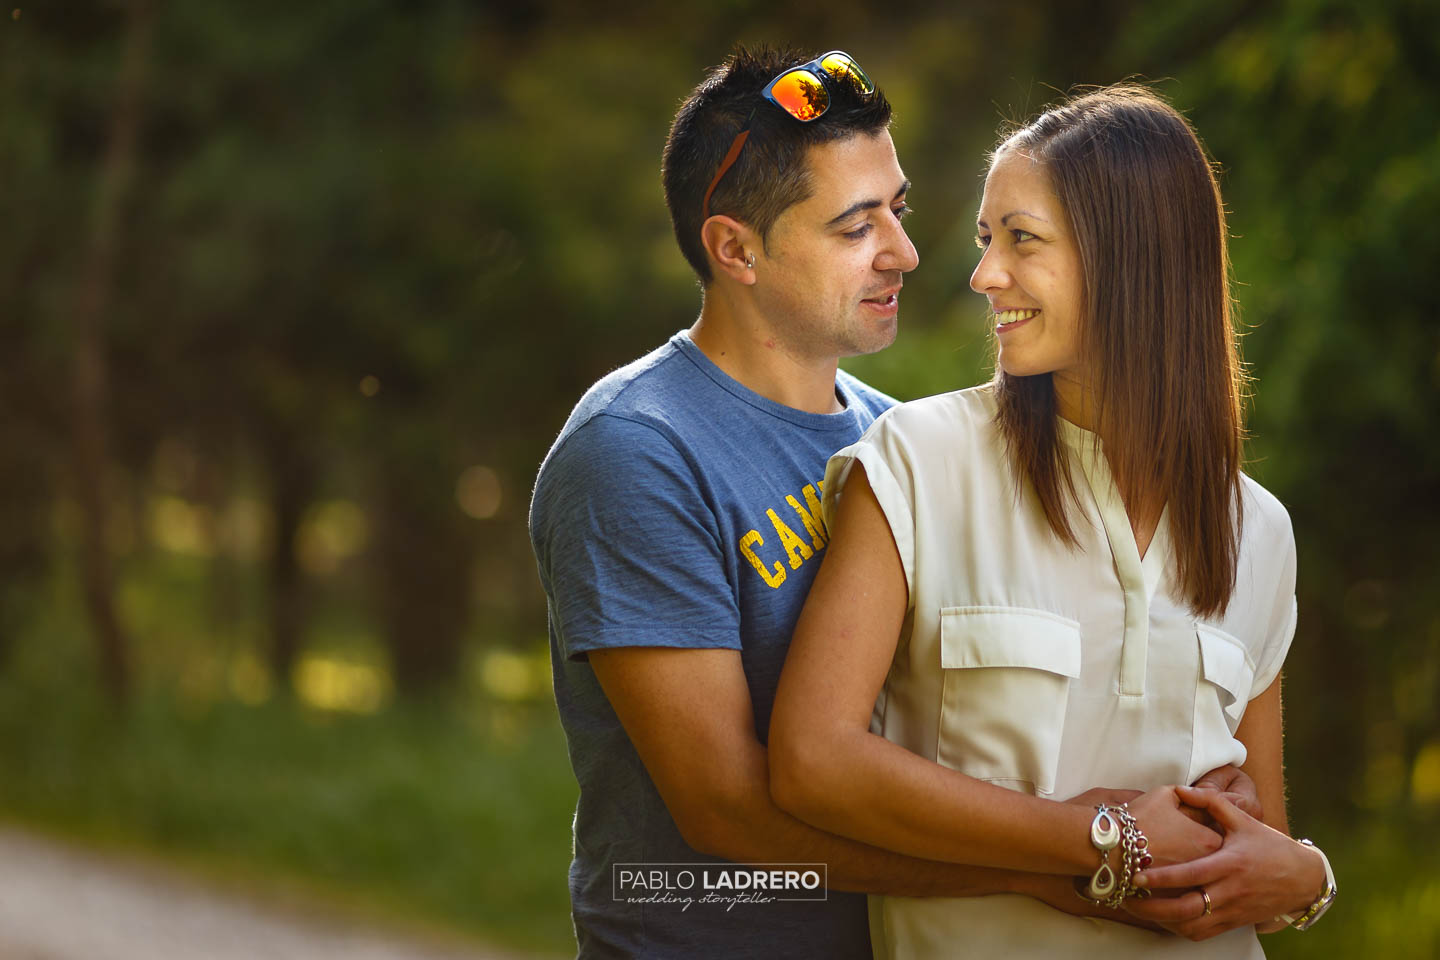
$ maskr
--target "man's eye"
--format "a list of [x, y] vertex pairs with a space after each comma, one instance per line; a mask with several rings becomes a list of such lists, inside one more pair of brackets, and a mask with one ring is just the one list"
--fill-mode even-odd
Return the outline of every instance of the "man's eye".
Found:
[[862, 238], [867, 235], [870, 230], [872, 225], [867, 223], [852, 231], [846, 232], [842, 234], [846, 239], [857, 240]]
[[913, 212], [913, 207], [907, 204], [902, 204], [892, 209], [893, 215], [899, 220], [903, 220]]

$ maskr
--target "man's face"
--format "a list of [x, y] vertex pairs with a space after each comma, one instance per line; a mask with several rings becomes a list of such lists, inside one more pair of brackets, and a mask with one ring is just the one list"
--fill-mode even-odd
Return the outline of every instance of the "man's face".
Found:
[[907, 211], [905, 198], [908, 187], [888, 131], [874, 136], [860, 135], [810, 148], [806, 159], [813, 187], [809, 198], [785, 210], [774, 224], [756, 268], [755, 299], [772, 330], [797, 359], [824, 360], [877, 352], [892, 343], [896, 335], [902, 275], [917, 266], [918, 257], [900, 222]]

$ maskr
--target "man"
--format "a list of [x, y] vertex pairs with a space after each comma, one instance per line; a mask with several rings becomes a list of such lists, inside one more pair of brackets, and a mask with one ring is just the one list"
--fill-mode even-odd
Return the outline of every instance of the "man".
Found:
[[[1069, 912], [1092, 912], [1063, 879], [911, 859], [818, 831], [781, 812], [770, 800], [765, 744], [771, 706], [789, 638], [828, 540], [820, 512], [821, 480], [829, 454], [855, 440], [894, 401], [837, 369], [839, 357], [883, 350], [896, 336], [900, 289], [918, 257], [902, 226], [908, 188], [888, 132], [890, 105], [854, 62], [839, 54], [813, 61], [792, 53], [740, 50], [696, 89], [679, 110], [665, 148], [663, 180], [676, 237], [704, 290], [700, 318], [657, 350], [602, 379], [582, 398], [541, 467], [532, 505], [531, 534], [549, 604], [555, 692], [580, 788], [570, 886], [580, 956], [869, 958], [866, 905], [858, 890], [922, 896], [1026, 892]], [[822, 865], [827, 887], [755, 891], [754, 871], [731, 869], [736, 863]]]

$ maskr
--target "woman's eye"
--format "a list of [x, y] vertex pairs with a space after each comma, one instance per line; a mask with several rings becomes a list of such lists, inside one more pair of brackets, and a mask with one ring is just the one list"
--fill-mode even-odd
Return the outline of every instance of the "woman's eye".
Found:
[[1014, 229], [1011, 231], [1017, 243], [1030, 239], [1034, 239], [1035, 235], [1020, 229]]
[[977, 248], [984, 249], [989, 245], [991, 239], [989, 235], [976, 235], [974, 241]]

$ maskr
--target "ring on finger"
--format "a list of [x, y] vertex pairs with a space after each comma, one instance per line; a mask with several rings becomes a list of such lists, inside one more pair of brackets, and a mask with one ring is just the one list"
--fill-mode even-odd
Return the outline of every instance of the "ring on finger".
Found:
[[1212, 903], [1210, 897], [1205, 889], [1202, 886], [1199, 890], [1202, 897], [1204, 908], [1202, 916], [1209, 916], [1212, 912]]

